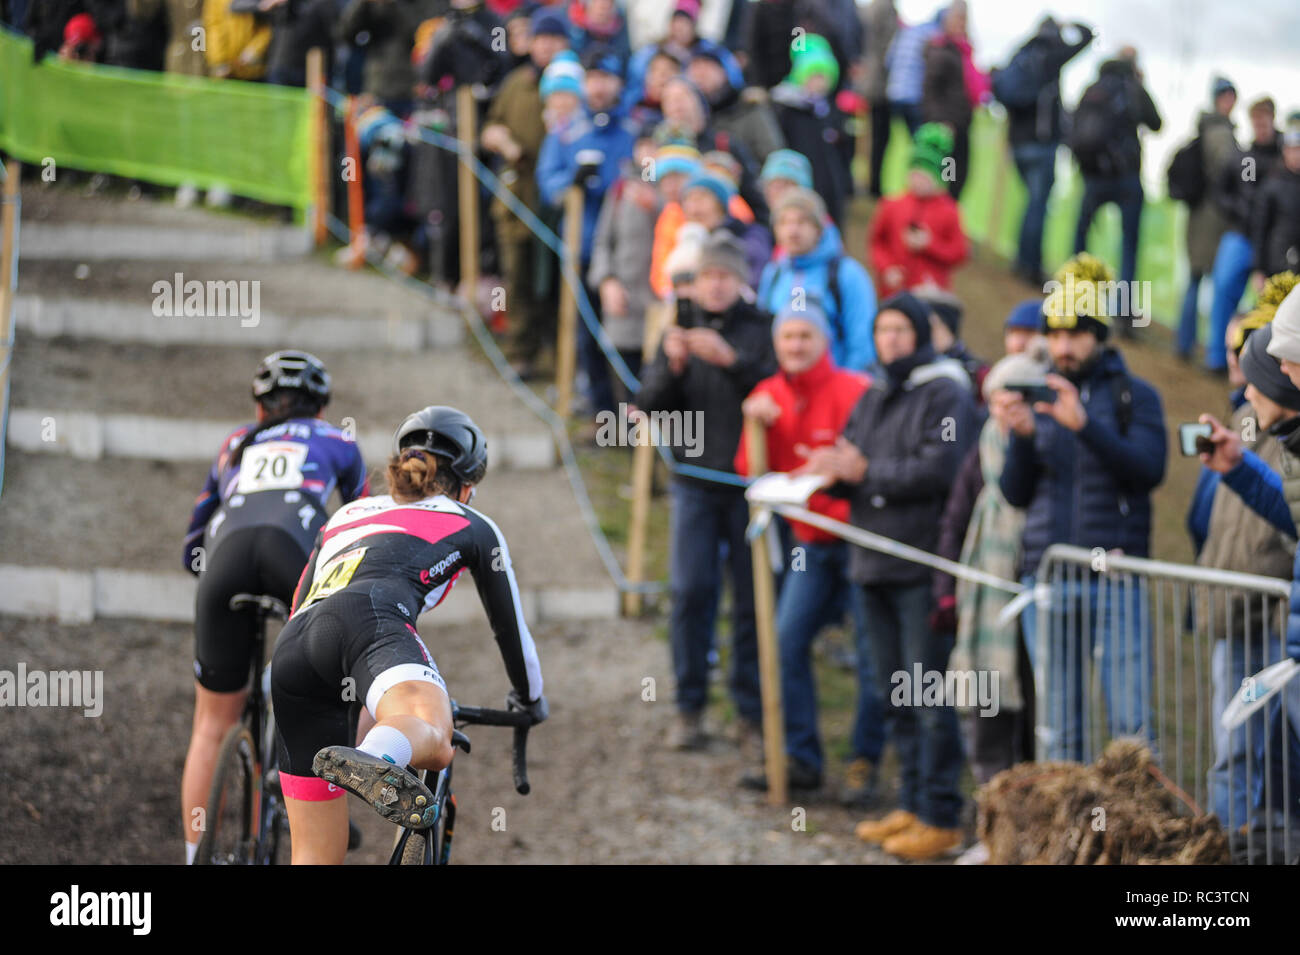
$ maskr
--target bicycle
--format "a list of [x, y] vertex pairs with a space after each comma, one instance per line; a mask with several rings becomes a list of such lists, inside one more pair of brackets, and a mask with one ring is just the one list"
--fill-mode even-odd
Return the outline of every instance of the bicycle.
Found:
[[[434, 825], [424, 830], [401, 829], [396, 837], [389, 865], [449, 865], [456, 808], [455, 797], [451, 790], [453, 763], [438, 772], [436, 784], [428, 788], [433, 789], [436, 812]], [[521, 711], [507, 711], [461, 706], [453, 700], [451, 704], [454, 725], [508, 726], [513, 728], [513, 773], [516, 792], [526, 796], [531, 789], [527, 776], [526, 751], [528, 733], [533, 723], [530, 715]], [[469, 738], [457, 728], [453, 730], [453, 746], [469, 754], [471, 746]], [[427, 784], [427, 771], [407, 768]]]
[[264, 663], [267, 624], [270, 619], [287, 620], [290, 611], [284, 603], [273, 596], [242, 593], [232, 597], [228, 605], [233, 612], [252, 606], [257, 616], [252, 657], [250, 689], [241, 720], [227, 732], [220, 747], [208, 800], [204, 831], [196, 851], [195, 865], [266, 865], [287, 863], [289, 824], [278, 782], [278, 749], [270, 696], [270, 663]]

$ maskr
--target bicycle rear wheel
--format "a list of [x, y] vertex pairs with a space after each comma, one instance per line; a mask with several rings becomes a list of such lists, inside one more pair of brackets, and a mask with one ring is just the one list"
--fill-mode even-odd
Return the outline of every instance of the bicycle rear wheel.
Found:
[[207, 803], [206, 824], [197, 849], [195, 863], [202, 865], [255, 865], [258, 832], [255, 746], [249, 729], [241, 724], [234, 727], [228, 732], [219, 751], [212, 785]]

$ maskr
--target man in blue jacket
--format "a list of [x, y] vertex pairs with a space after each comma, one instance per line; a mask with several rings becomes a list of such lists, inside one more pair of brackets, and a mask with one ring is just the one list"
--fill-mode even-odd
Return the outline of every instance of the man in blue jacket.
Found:
[[1085, 254], [1064, 265], [1044, 306], [1044, 325], [1055, 373], [1045, 377], [1056, 398], [1030, 406], [1020, 392], [1000, 389], [991, 400], [1011, 426], [1012, 436], [1000, 485], [1007, 502], [1027, 511], [1022, 564], [1023, 583], [1031, 587], [1046, 549], [1056, 543], [1092, 549], [1095, 559], [1076, 581], [1064, 571], [1054, 575], [1050, 608], [1055, 620], [1042, 622], [1054, 641], [1040, 648], [1037, 609], [1032, 603], [1022, 618], [1030, 660], [1048, 681], [1037, 689], [1046, 694], [1048, 759], [1084, 759], [1084, 658], [1100, 645], [1101, 685], [1106, 698], [1109, 735], [1152, 735], [1150, 631], [1140, 589], [1105, 577], [1105, 553], [1116, 550], [1130, 556], [1148, 557], [1151, 531], [1151, 493], [1163, 480], [1168, 449], [1160, 397], [1150, 385], [1128, 373], [1120, 353], [1106, 345], [1111, 325], [1105, 295], [1109, 271]]

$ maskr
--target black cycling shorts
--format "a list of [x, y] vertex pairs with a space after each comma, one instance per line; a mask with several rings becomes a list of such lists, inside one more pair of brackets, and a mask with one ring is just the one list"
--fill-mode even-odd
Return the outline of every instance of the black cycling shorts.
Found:
[[248, 684], [253, 662], [251, 658], [257, 625], [256, 611], [252, 608], [230, 611], [230, 598], [239, 593], [274, 595], [288, 606], [308, 556], [291, 534], [276, 526], [260, 525], [235, 529], [225, 536], [210, 557], [197, 585], [195, 675], [200, 685], [213, 692], [234, 692], [245, 688]]
[[413, 680], [434, 683], [445, 691], [446, 687], [433, 659], [414, 627], [383, 599], [382, 586], [371, 583], [343, 589], [294, 615], [279, 638], [272, 662], [272, 704], [280, 740], [280, 772], [298, 776], [312, 777], [312, 762], [317, 751], [328, 745], [354, 745], [352, 713], [364, 705], [373, 715], [380, 698], [394, 684]]

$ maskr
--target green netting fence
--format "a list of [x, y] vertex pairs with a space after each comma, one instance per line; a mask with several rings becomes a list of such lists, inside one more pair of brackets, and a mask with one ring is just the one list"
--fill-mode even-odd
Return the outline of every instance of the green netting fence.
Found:
[[[964, 228], [972, 239], [1004, 257], [1014, 258], [1022, 216], [1028, 197], [1006, 147], [1005, 123], [984, 111], [977, 112], [971, 131], [970, 172], [960, 205]], [[1146, 200], [1142, 217], [1136, 280], [1150, 282], [1152, 317], [1167, 324], [1176, 322], [1187, 278], [1184, 237], [1186, 217], [1185, 207], [1162, 196]], [[1044, 269], [1051, 272], [1073, 254], [1074, 235], [1083, 189], [1082, 180], [1072, 162], [1059, 162], [1045, 224]], [[1118, 209], [1112, 204], [1104, 207], [1095, 215], [1089, 237], [1089, 250], [1119, 271], [1121, 229]], [[882, 177], [886, 194], [902, 188], [912, 145], [905, 126], [899, 120], [892, 130]], [[1000, 173], [1003, 178], [1000, 188], [997, 182]]]
[[189, 182], [203, 188], [224, 186], [237, 195], [304, 210], [310, 202], [310, 95], [302, 89], [64, 62], [48, 56], [40, 65], [32, 63], [32, 45], [29, 39], [0, 30], [0, 149], [37, 166], [51, 158], [56, 165], [113, 174], [171, 186]]

